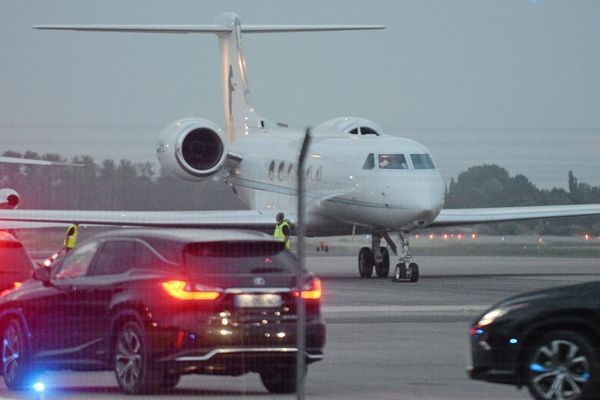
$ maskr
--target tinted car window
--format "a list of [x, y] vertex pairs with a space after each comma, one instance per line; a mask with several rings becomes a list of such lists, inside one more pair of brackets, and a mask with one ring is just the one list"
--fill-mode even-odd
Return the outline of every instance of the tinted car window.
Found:
[[296, 272], [297, 261], [293, 254], [284, 250], [283, 243], [273, 242], [213, 242], [211, 243], [195, 243], [187, 245], [184, 249], [183, 255], [186, 267], [193, 273], [210, 274], [222, 274], [255, 273], [274, 271]]
[[32, 264], [22, 244], [16, 241], [2, 241], [0, 244], [0, 265], [3, 272], [23, 272], [25, 271], [30, 272], [32, 269]]
[[169, 241], [151, 238], [144, 238], [145, 241], [149, 243], [152, 248], [168, 261], [172, 263], [179, 263], [180, 260], [181, 246]]
[[93, 242], [83, 246], [81, 248], [73, 250], [69, 255], [67, 255], [64, 261], [58, 268], [54, 275], [54, 279], [61, 279], [85, 276], [92, 260], [96, 252], [97, 247], [97, 243]]
[[134, 242], [130, 241], [121, 240], [117, 241], [111, 241], [104, 244], [96, 263], [93, 271], [93, 275], [101, 275], [118, 274], [123, 273], [134, 267], [135, 256], [134, 249]]
[[136, 262], [136, 266], [140, 268], [152, 268], [163, 264], [155, 254], [153, 254], [151, 250], [142, 243], [136, 242], [135, 245]]

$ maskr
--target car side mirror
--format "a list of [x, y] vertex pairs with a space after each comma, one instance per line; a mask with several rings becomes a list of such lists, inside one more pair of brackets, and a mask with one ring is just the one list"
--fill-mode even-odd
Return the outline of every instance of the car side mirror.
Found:
[[44, 267], [42, 268], [38, 268], [34, 270], [32, 277], [36, 280], [41, 281], [45, 286], [49, 286], [50, 284], [50, 277], [51, 277], [49, 268]]

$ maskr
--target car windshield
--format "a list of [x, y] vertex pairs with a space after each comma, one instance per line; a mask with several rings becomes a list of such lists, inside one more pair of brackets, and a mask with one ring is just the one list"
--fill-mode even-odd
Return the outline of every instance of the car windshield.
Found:
[[32, 271], [33, 266], [24, 248], [19, 242], [7, 241], [5, 242], [0, 242], [0, 265], [3, 272], [15, 272]]
[[210, 243], [195, 243], [187, 245], [183, 251], [183, 256], [186, 267], [193, 273], [208, 274], [237, 274], [279, 272], [296, 272], [297, 261], [293, 254], [284, 250], [283, 243], [273, 242], [214, 242]]

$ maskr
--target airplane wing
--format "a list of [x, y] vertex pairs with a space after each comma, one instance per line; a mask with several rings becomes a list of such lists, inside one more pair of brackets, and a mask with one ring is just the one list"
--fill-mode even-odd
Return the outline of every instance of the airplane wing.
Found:
[[58, 166], [81, 167], [86, 167], [86, 164], [50, 161], [42, 160], [31, 159], [27, 159], [15, 157], [10, 157], [0, 156], [0, 163], [11, 164], [22, 164], [33, 165], [54, 166]]
[[474, 224], [539, 219], [596, 215], [600, 215], [600, 204], [584, 204], [580, 205], [565, 205], [543, 206], [509, 207], [485, 208], [461, 209], [443, 209], [429, 227], [437, 227]]
[[[30, 225], [34, 223], [46, 223], [95, 225], [141, 227], [217, 228], [243, 228], [270, 232], [274, 229], [276, 212], [268, 210], [234, 210], [212, 211], [109, 211], [55, 210], [0, 210], [0, 229], [3, 229], [5, 224], [14, 229], [35, 227]], [[286, 214], [286, 218], [293, 222], [297, 219], [291, 214]]]

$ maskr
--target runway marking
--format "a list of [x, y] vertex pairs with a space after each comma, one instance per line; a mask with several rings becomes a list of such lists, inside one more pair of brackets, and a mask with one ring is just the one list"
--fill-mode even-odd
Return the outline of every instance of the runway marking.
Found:
[[477, 312], [485, 310], [489, 308], [489, 305], [375, 305], [371, 306], [365, 305], [367, 306], [323, 306], [322, 310], [325, 314], [329, 313], [333, 314], [338, 313], [355, 313], [359, 312], [378, 313], [416, 313], [439, 312]]

